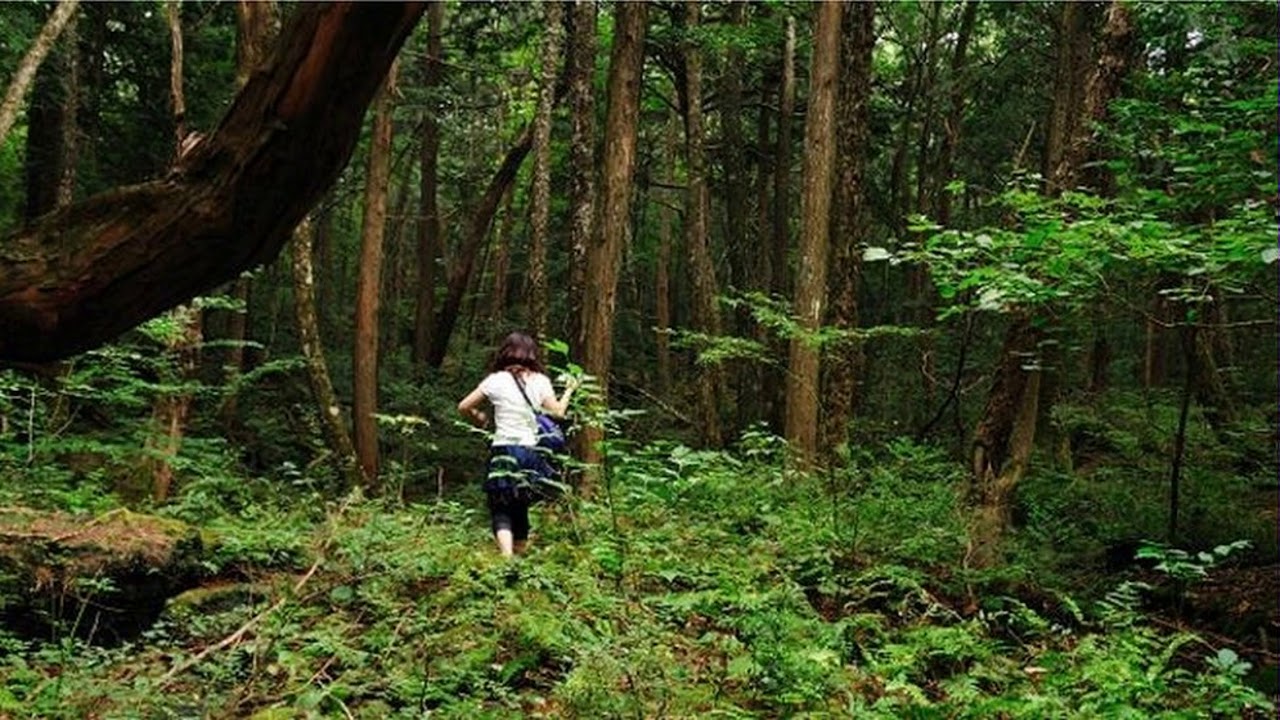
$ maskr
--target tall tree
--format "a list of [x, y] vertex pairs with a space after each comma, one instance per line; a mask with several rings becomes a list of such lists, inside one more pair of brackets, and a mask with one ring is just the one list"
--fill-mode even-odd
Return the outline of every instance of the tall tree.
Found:
[[[672, 324], [671, 296], [673, 213], [672, 204], [665, 200], [659, 200], [659, 246], [656, 260], [655, 297], [656, 353], [659, 392], [664, 396], [670, 391], [672, 378], [671, 372], [670, 331]], [[666, 185], [675, 186], [675, 165], [677, 149], [677, 120], [673, 112], [663, 131], [664, 140], [662, 146], [662, 177]]]
[[[587, 246], [585, 276], [583, 365], [586, 371], [596, 376], [603, 394], [607, 397], [610, 380], [616, 287], [623, 246], [629, 228], [632, 182], [636, 159], [637, 129], [648, 3], [620, 3], [615, 6], [614, 42], [609, 65], [601, 189], [600, 231]], [[602, 437], [599, 428], [585, 428], [583, 434], [583, 457], [588, 462], [597, 462], [601, 459], [597, 443]]]
[[580, 349], [585, 345], [582, 322], [585, 298], [587, 249], [591, 244], [595, 227], [595, 103], [594, 80], [597, 38], [597, 6], [595, 0], [573, 0], [571, 14], [571, 34], [566, 61], [567, 77], [572, 124], [572, 135], [570, 145], [570, 223], [569, 244], [570, 266], [568, 335]]
[[1068, 151], [1080, 129], [1082, 104], [1091, 47], [1090, 26], [1095, 7], [1089, 3], [1062, 3], [1059, 24], [1052, 108], [1047, 124], [1042, 172], [1048, 195], [1058, 195], [1064, 190], [1073, 189], [1077, 174], [1076, 159]]
[[39, 67], [54, 45], [59, 35], [69, 23], [78, 5], [78, 0], [60, 0], [39, 34], [23, 58], [13, 76], [3, 99], [0, 103], [0, 145], [4, 142], [15, 121], [23, 100], [32, 83]]
[[[839, 74], [842, 3], [837, 0], [826, 0], [818, 6], [814, 32], [813, 52], [810, 62], [809, 95], [806, 118], [800, 236], [794, 305], [794, 312], [804, 333], [816, 332], [824, 317], [832, 185], [835, 155], [835, 129], [836, 81]], [[819, 415], [819, 355], [811, 337], [800, 335], [791, 339], [787, 374], [785, 436], [802, 461], [807, 463], [815, 460]]]
[[441, 84], [443, 72], [443, 29], [445, 5], [444, 0], [435, 0], [428, 3], [427, 17], [428, 29], [423, 86], [427, 101], [422, 124], [420, 157], [420, 188], [417, 255], [417, 288], [412, 353], [413, 362], [421, 368], [427, 360], [432, 342], [431, 333], [434, 320], [437, 278], [436, 265], [442, 251], [442, 228], [437, 199], [438, 176], [439, 134], [439, 99], [435, 96]]
[[538, 340], [546, 339], [548, 327], [547, 240], [550, 205], [550, 158], [551, 123], [555, 97], [555, 89], [563, 28], [561, 2], [550, 2], [543, 5], [546, 11], [541, 73], [533, 136], [534, 164], [530, 214], [531, 236], [529, 249], [528, 304], [530, 316], [529, 328], [533, 337]]
[[507, 191], [502, 203], [502, 217], [495, 243], [493, 270], [493, 283], [488, 314], [491, 327], [498, 328], [504, 327], [508, 303], [508, 284], [510, 279], [511, 239], [516, 214], [514, 208], [514, 183]]
[[[238, 0], [236, 4], [236, 73], [235, 80], [237, 91], [242, 90], [253, 74], [266, 60], [279, 31], [279, 16], [275, 0]], [[226, 330], [227, 352], [224, 368], [227, 384], [231, 386], [220, 412], [224, 424], [228, 426], [234, 424], [239, 398], [234, 384], [243, 370], [245, 341], [248, 323], [248, 304], [250, 292], [250, 278], [241, 276], [233, 283], [231, 294], [236, 306], [229, 317]]]
[[[687, 184], [684, 225], [686, 250], [691, 260], [693, 295], [693, 318], [695, 330], [717, 337], [722, 330], [717, 302], [717, 286], [710, 248], [709, 225], [710, 203], [707, 177], [702, 98], [702, 54], [695, 38], [700, 22], [700, 0], [685, 0], [686, 39], [684, 48], [685, 86], [685, 142]], [[700, 366], [698, 382], [698, 420], [703, 441], [712, 446], [720, 445], [721, 440], [718, 399], [723, 396], [723, 378], [718, 366]]]
[[95, 347], [148, 318], [237, 277], [239, 273], [274, 257], [300, 218], [339, 175], [358, 137], [363, 113], [403, 41], [424, 9], [420, 4], [336, 3], [303, 6], [294, 12], [270, 67], [253, 79], [237, 97], [215, 131], [198, 144], [161, 180], [120, 188], [80, 201], [61, 212], [48, 214], [0, 240], [0, 359], [45, 362]]
[[789, 273], [787, 258], [791, 240], [790, 225], [791, 130], [795, 99], [795, 52], [796, 42], [794, 17], [788, 16], [786, 20], [786, 32], [782, 58], [783, 62], [781, 81], [779, 87], [779, 108], [774, 167], [774, 175], [771, 254], [771, 291], [777, 295], [786, 295], [789, 285]]
[[933, 193], [935, 199], [937, 223], [946, 228], [951, 223], [952, 193], [947, 190], [947, 185], [953, 178], [956, 151], [959, 145], [964, 118], [966, 77], [968, 50], [976, 22], [978, 6], [977, 0], [965, 0], [963, 7], [960, 26], [957, 32], [954, 52], [952, 58], [949, 81], [949, 111], [943, 122], [943, 131], [937, 166], [934, 173], [935, 183]]
[[[770, 241], [767, 252], [770, 257], [768, 284], [769, 291], [776, 296], [786, 296], [789, 290], [791, 273], [788, 258], [791, 245], [791, 201], [792, 128], [795, 109], [795, 68], [796, 34], [794, 17], [786, 17], [781, 78], [779, 84], [778, 116], [773, 165], [773, 188]], [[766, 402], [768, 416], [776, 429], [782, 430], [786, 427], [785, 369], [776, 367], [769, 373], [773, 376], [761, 384], [767, 389]], [[778, 356], [782, 352], [780, 343], [773, 349]]]
[[[836, 188], [833, 203], [833, 241], [831, 246], [830, 305], [831, 325], [845, 331], [857, 330], [858, 324], [857, 297], [861, 274], [861, 255], [858, 247], [868, 232], [865, 173], [870, 145], [869, 110], [871, 95], [872, 51], [875, 43], [874, 20], [876, 5], [872, 2], [850, 4], [844, 15], [841, 42], [841, 66], [836, 134]], [[822, 446], [830, 450], [846, 440], [848, 424], [857, 404], [857, 384], [863, 365], [862, 344], [852, 340], [825, 372], [823, 432]]]
[[[180, 449], [193, 398], [185, 386], [194, 374], [198, 363], [200, 345], [203, 338], [203, 322], [199, 308], [188, 305], [177, 307], [169, 313], [173, 328], [166, 340], [168, 353], [176, 365], [176, 371], [170, 383], [175, 389], [160, 393], [153, 408], [153, 431], [146, 443], [154, 500], [161, 503], [169, 498], [174, 474], [172, 464]], [[185, 112], [183, 31], [180, 3], [176, 0], [166, 0], [165, 13], [170, 43], [171, 57], [169, 78], [171, 109], [174, 128], [174, 155], [181, 154], [186, 133]]]
[[63, 67], [63, 99], [61, 111], [62, 118], [61, 169], [56, 196], [58, 207], [68, 206], [73, 201], [77, 182], [81, 132], [78, 120], [81, 104], [81, 86], [80, 55], [76, 17], [74, 13], [68, 21], [63, 33], [65, 47]]
[[376, 104], [368, 160], [361, 239], [359, 272], [357, 281], [353, 357], [353, 409], [354, 447], [364, 477], [371, 485], [377, 483], [379, 468], [379, 453], [376, 422], [379, 345], [379, 314], [383, 252], [392, 139], [392, 96], [395, 91], [396, 66], [393, 62]]
[[[301, 348], [307, 364], [308, 378], [318, 409], [321, 427], [338, 469], [351, 487], [362, 482], [360, 465], [357, 461], [353, 443], [344, 420], [344, 414], [333, 387], [325, 356], [317, 318], [313, 257], [314, 239], [319, 230], [313, 232], [311, 219], [304, 219], [296, 229], [291, 247], [295, 319]], [[317, 225], [329, 222], [326, 216]]]
[[[1040, 368], [1047, 364], [1041, 353], [1045, 331], [1028, 312], [1019, 311], [1007, 330], [982, 417], [974, 433], [970, 493], [975, 512], [970, 529], [971, 562], [982, 567], [997, 562], [999, 541], [1010, 522], [1013, 495], [1028, 466], [1039, 423], [1043, 424], [1056, 395], [1059, 374], [1052, 366], [1045, 372]], [[1078, 149], [1088, 141], [1078, 139], [1078, 133], [1091, 134], [1095, 130], [1080, 117], [1087, 104], [1080, 101], [1085, 87], [1095, 88], [1094, 102], [1104, 109], [1119, 86], [1120, 76], [1115, 73], [1118, 61], [1105, 50], [1090, 68], [1087, 59], [1090, 54], [1089, 17], [1076, 13], [1092, 12], [1089, 7], [1074, 8], [1063, 5], [1055, 86], [1044, 160], [1049, 173], [1045, 189], [1051, 195], [1076, 187], [1086, 154]], [[1128, 15], [1123, 11], [1110, 21], [1124, 22]], [[1126, 29], [1124, 42], [1115, 44], [1115, 53], [1128, 42]]]

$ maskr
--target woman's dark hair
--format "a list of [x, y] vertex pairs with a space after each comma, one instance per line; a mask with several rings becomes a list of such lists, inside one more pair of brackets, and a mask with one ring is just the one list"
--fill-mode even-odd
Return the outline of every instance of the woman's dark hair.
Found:
[[496, 372], [505, 370], [513, 366], [521, 366], [536, 372], [544, 372], [543, 367], [537, 356], [538, 350], [536, 342], [528, 335], [522, 332], [511, 332], [502, 342], [494, 358], [492, 366], [492, 371]]

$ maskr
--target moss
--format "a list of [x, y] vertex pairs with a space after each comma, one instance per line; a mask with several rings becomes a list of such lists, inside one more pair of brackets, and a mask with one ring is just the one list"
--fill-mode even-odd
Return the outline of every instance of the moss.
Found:
[[49, 630], [71, 630], [107, 643], [128, 639], [150, 625], [163, 608], [168, 597], [191, 585], [198, 579], [204, 547], [200, 533], [181, 522], [118, 508], [93, 518], [17, 507], [0, 509], [0, 595], [5, 599], [0, 621], [17, 632], [49, 636]]

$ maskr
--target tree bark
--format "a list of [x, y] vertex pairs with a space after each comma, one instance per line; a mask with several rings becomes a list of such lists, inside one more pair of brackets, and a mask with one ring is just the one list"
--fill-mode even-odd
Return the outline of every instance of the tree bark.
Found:
[[510, 246], [512, 229], [515, 221], [515, 212], [513, 207], [514, 183], [507, 190], [502, 203], [502, 218], [495, 244], [495, 255], [493, 273], [493, 288], [490, 300], [489, 315], [490, 325], [494, 333], [501, 333], [506, 326], [511, 250]]
[[551, 123], [555, 100], [555, 85], [558, 74], [557, 66], [561, 52], [561, 39], [563, 28], [562, 7], [559, 2], [544, 3], [546, 28], [542, 51], [542, 69], [533, 137], [534, 164], [531, 203], [531, 234], [529, 254], [529, 330], [535, 341], [546, 339], [548, 328], [548, 294], [546, 264], [547, 258], [547, 240], [550, 209], [550, 153]]
[[[67, 175], [67, 142], [69, 135], [68, 125], [74, 120], [67, 116], [67, 84], [64, 80], [62, 68], [50, 62], [37, 71], [31, 98], [26, 114], [27, 121], [24, 166], [25, 194], [24, 221], [28, 223], [56, 208], [61, 207], [62, 181]], [[69, 53], [71, 48], [59, 47], [54, 52]]]
[[186, 137], [186, 113], [185, 94], [183, 86], [183, 40], [181, 20], [181, 4], [176, 0], [166, 0], [165, 5], [166, 18], [169, 31], [171, 52], [174, 59], [171, 64], [170, 81], [170, 93], [172, 117], [174, 124], [174, 140], [175, 154], [180, 154], [183, 142]]
[[1069, 151], [1081, 124], [1081, 110], [1090, 50], [1089, 26], [1092, 7], [1089, 3], [1063, 3], [1061, 7], [1052, 111], [1047, 126], [1043, 168], [1042, 173], [1046, 180], [1046, 193], [1053, 196], [1075, 187], [1080, 169]]
[[236, 277], [240, 272], [273, 258], [303, 215], [338, 176], [358, 138], [363, 113], [400, 46], [424, 8], [418, 3], [393, 4], [337, 2], [302, 6], [293, 16], [269, 68], [255, 77], [237, 97], [216, 131], [187, 154], [166, 178], [109, 191], [50, 214], [0, 240], [0, 360], [40, 362], [61, 358], [100, 345], [141, 321]]
[[569, 289], [569, 320], [568, 335], [580, 353], [585, 344], [583, 320], [585, 298], [587, 249], [591, 245], [595, 228], [595, 118], [594, 79], [596, 46], [596, 0], [574, 0], [571, 11], [571, 36], [566, 60], [572, 125], [570, 149], [570, 178]]
[[[275, 0], [236, 0], [236, 91], [243, 89], [253, 75], [264, 65], [279, 31], [279, 18]], [[223, 424], [229, 428], [234, 424], [238, 409], [238, 394], [235, 385], [244, 367], [244, 344], [246, 339], [251, 281], [243, 276], [233, 281], [231, 295], [236, 304], [227, 321], [227, 352], [223, 368], [225, 384], [231, 386], [220, 410]]]
[[[172, 460], [180, 450], [187, 420], [190, 413], [192, 397], [185, 387], [193, 379], [199, 360], [199, 350], [203, 337], [202, 313], [196, 306], [179, 306], [170, 312], [171, 320], [180, 331], [171, 336], [166, 350], [174, 362], [176, 391], [160, 393], [152, 410], [155, 429], [164, 439], [158, 440], [155, 434], [148, 439], [147, 445], [154, 501], [165, 502], [170, 494], [173, 478]], [[180, 153], [185, 135], [184, 57], [180, 6], [177, 0], [166, 0], [165, 11], [171, 48], [170, 81], [171, 108], [175, 131], [174, 144], [175, 156]]]
[[[583, 313], [583, 365], [586, 371], [596, 377], [603, 397], [607, 400], [609, 390], [617, 281], [622, 252], [630, 222], [632, 183], [636, 159], [638, 118], [648, 3], [620, 3], [615, 6], [615, 34], [609, 69], [603, 154], [604, 164], [601, 182], [601, 229], [588, 246], [585, 261], [585, 291]], [[582, 435], [583, 460], [597, 464], [601, 458], [598, 443], [603, 437], [600, 427], [585, 427]], [[581, 490], [588, 495], [591, 489], [588, 481]]]
[[950, 69], [949, 86], [950, 105], [948, 114], [945, 118], [937, 168], [934, 174], [936, 181], [934, 192], [937, 224], [948, 228], [951, 222], [952, 194], [945, 188], [953, 179], [956, 149], [959, 145], [964, 120], [965, 88], [968, 46], [975, 26], [978, 7], [978, 0], [965, 0]]
[[[788, 255], [791, 244], [790, 218], [792, 129], [795, 106], [795, 54], [796, 42], [794, 17], [788, 16], [786, 20], [786, 32], [782, 56], [782, 72], [779, 87], [779, 106], [774, 163], [771, 241], [767, 252], [770, 256], [769, 290], [774, 296], [784, 297], [788, 294], [791, 282]], [[782, 395], [786, 386], [785, 369], [779, 366], [765, 370], [769, 378], [762, 385], [769, 389], [766, 393], [766, 411], [775, 430], [784, 430], [787, 422], [785, 418], [787, 399]], [[774, 356], [781, 356], [783, 350], [781, 341], [771, 341]]]
[[308, 378], [320, 417], [321, 425], [328, 446], [334, 456], [337, 469], [352, 487], [362, 483], [360, 466], [357, 462], [353, 443], [343, 418], [344, 413], [337, 399], [326, 362], [316, 312], [316, 298], [313, 268], [313, 253], [314, 235], [311, 221], [305, 218], [296, 230], [291, 247], [295, 316], [301, 348], [307, 363]]
[[790, 284], [787, 256], [790, 245], [790, 232], [789, 228], [790, 208], [791, 130], [795, 99], [795, 18], [788, 16], [786, 23], [786, 38], [783, 51], [783, 63], [782, 78], [779, 89], [779, 113], [774, 170], [773, 221], [771, 250], [772, 260], [772, 292], [776, 295], [786, 295]]
[[803, 335], [791, 338], [786, 389], [786, 417], [785, 436], [803, 464], [810, 464], [816, 459], [819, 412], [819, 353], [808, 334], [818, 330], [824, 316], [832, 187], [835, 153], [835, 127], [836, 81], [840, 71], [839, 47], [842, 5], [838, 0], [827, 0], [818, 6], [810, 71], [810, 94], [806, 116], [804, 172], [801, 205], [801, 230], [794, 307]]
[[13, 76], [3, 99], [0, 103], [0, 146], [4, 143], [15, 121], [23, 99], [30, 87], [41, 64], [54, 45], [59, 35], [69, 23], [78, 5], [78, 0], [60, 0], [39, 34], [25, 54]]
[[[672, 325], [671, 293], [672, 240], [674, 220], [671, 203], [660, 201], [659, 212], [659, 245], [656, 264], [655, 294], [656, 354], [659, 392], [664, 397], [670, 392], [672, 379], [671, 370], [672, 363], [669, 333]], [[676, 186], [675, 165], [677, 149], [677, 121], [673, 115], [668, 121], [665, 128], [662, 157], [662, 173], [665, 183], [670, 186]]]
[[476, 260], [486, 243], [490, 226], [503, 196], [514, 181], [521, 165], [532, 146], [532, 130], [527, 126], [521, 133], [516, 143], [508, 152], [502, 164], [490, 181], [474, 212], [469, 228], [451, 268], [445, 301], [436, 319], [428, 361], [431, 366], [437, 368], [443, 363], [467, 287], [470, 283]]
[[972, 448], [969, 496], [974, 508], [970, 530], [969, 564], [976, 567], [989, 567], [997, 561], [1000, 540], [1009, 523], [1013, 492], [1025, 472], [1034, 442], [1040, 392], [1039, 345], [1041, 334], [1025, 315], [1014, 318], [1005, 335], [998, 364], [981, 420], [975, 431]]
[[393, 61], [380, 96], [376, 102], [367, 171], [355, 308], [353, 362], [353, 409], [354, 447], [364, 477], [370, 486], [377, 486], [379, 471], [379, 455], [376, 417], [379, 343], [379, 314], [383, 252], [392, 139], [392, 96], [395, 91], [396, 66]]
[[[837, 129], [837, 178], [833, 211], [834, 240], [832, 246], [830, 288], [832, 325], [843, 331], [855, 331], [859, 326], [857, 296], [861, 273], [861, 255], [857, 246], [867, 233], [865, 169], [870, 142], [869, 115], [872, 52], [875, 42], [874, 25], [875, 3], [866, 2], [849, 5], [845, 14], [841, 43], [841, 65]], [[843, 343], [844, 354], [831, 363], [826, 373], [825, 407], [822, 446], [830, 451], [847, 440], [848, 426], [857, 404], [857, 380], [862, 375], [863, 358], [861, 341]]]
[[61, 170], [56, 194], [58, 207], [65, 207], [73, 202], [77, 183], [80, 141], [80, 129], [78, 119], [81, 101], [80, 57], [76, 19], [74, 15], [67, 23], [63, 33], [65, 48], [64, 58], [63, 97], [61, 110], [62, 122], [61, 158], [60, 163]]
[[437, 278], [437, 262], [442, 252], [442, 229], [437, 200], [439, 140], [438, 100], [433, 96], [442, 81], [443, 61], [442, 37], [445, 5], [444, 0], [434, 0], [427, 11], [428, 31], [423, 86], [428, 98], [428, 106], [424, 114], [420, 158], [420, 199], [418, 233], [418, 275], [412, 355], [415, 366], [421, 367], [427, 360], [432, 344], [431, 333], [434, 319]]
[[[706, 170], [706, 159], [702, 101], [702, 54], [693, 40], [687, 40], [684, 50], [685, 80], [685, 112], [687, 189], [685, 208], [685, 244], [691, 260], [693, 287], [693, 317], [695, 329], [713, 337], [721, 334], [721, 324], [717, 301], [717, 284], [710, 250], [709, 225], [710, 204]], [[718, 366], [699, 365], [697, 370], [698, 416], [702, 441], [713, 448], [721, 444], [718, 398], [723, 396], [723, 375]], [[694, 35], [700, 23], [700, 0], [685, 0], [686, 37]]]
[[1103, 164], [1092, 162], [1100, 159], [1097, 143], [1097, 129], [1106, 119], [1110, 102], [1117, 97], [1132, 60], [1135, 46], [1135, 28], [1129, 5], [1124, 2], [1113, 1], [1108, 5], [1098, 58], [1085, 84], [1082, 117], [1064, 153], [1062, 168], [1063, 177], [1058, 178], [1059, 187], [1064, 189], [1075, 184], [1077, 177], [1083, 175], [1084, 183], [1099, 193], [1108, 196], [1114, 194], [1114, 180]]

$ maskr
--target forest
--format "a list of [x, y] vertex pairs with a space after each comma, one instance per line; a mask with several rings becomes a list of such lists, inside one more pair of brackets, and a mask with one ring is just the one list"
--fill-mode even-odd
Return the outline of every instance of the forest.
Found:
[[[702, 0], [463, 1], [278, 3], [273, 0], [26, 1], [0, 8], [0, 714], [0, 718], [1270, 718], [1280, 702], [1280, 152], [1277, 3]], [[565, 399], [567, 442], [520, 511], [530, 517], [508, 558], [493, 484], [504, 424], [533, 422], [542, 377]], [[539, 360], [512, 367], [506, 349], [514, 331], [530, 336]], [[506, 370], [519, 386], [515, 414], [485, 387]]]

